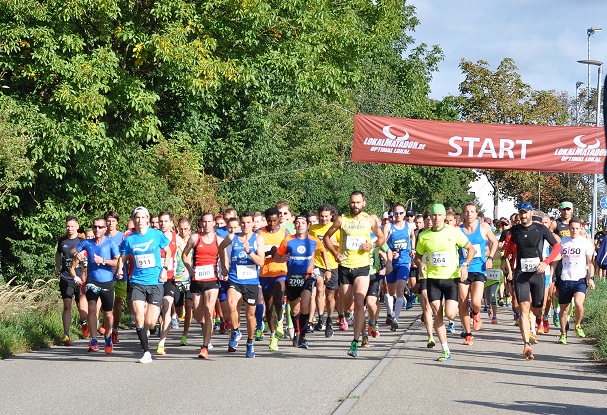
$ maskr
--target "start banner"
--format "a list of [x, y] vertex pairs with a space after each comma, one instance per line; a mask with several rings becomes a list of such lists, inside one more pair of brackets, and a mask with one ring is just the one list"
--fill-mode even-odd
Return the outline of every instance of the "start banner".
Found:
[[597, 174], [602, 172], [606, 156], [605, 135], [603, 128], [597, 127], [512, 125], [456, 122], [396, 118], [356, 114], [354, 120], [354, 136], [351, 161], [359, 162], [405, 164], [483, 169], [512, 170]]

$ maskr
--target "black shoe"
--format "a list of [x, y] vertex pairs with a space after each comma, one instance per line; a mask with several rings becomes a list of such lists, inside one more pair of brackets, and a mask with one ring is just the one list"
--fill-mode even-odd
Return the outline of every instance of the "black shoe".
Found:
[[318, 319], [318, 320], [315, 326], [314, 325], [314, 330], [317, 331], [321, 331], [325, 330], [325, 325], [324, 325], [322, 320], [320, 319]]
[[292, 341], [293, 343], [293, 347], [298, 347], [299, 342], [299, 338], [300, 338], [299, 334], [295, 334], [293, 337]]
[[325, 330], [325, 336], [326, 338], [330, 338], [333, 337], [334, 333], [333, 329], [331, 324], [327, 324]]
[[305, 330], [306, 334], [309, 334], [314, 332], [314, 327], [312, 323], [310, 321], [307, 325]]

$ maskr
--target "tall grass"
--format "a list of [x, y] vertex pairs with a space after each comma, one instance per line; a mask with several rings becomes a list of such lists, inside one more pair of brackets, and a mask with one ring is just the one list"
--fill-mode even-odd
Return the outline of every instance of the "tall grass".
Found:
[[48, 281], [38, 279], [31, 285], [24, 284], [12, 285], [12, 280], [4, 284], [0, 284], [0, 357], [5, 358], [11, 355], [24, 352], [58, 343], [63, 332], [61, 316], [62, 304], [57, 288], [58, 282], [56, 278]]
[[607, 360], [607, 281], [597, 282], [595, 290], [588, 290], [585, 306], [584, 324], [584, 328], [587, 335], [595, 340], [595, 349], [593, 355], [595, 359], [603, 361]]

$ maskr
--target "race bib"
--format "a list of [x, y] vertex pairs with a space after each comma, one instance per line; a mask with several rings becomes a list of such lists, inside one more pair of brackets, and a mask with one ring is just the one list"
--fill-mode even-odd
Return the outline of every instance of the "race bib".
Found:
[[289, 275], [287, 281], [288, 286], [298, 288], [303, 287], [305, 283], [305, 275]]
[[481, 256], [481, 248], [480, 244], [474, 244], [473, 246], [475, 250], [475, 253], [474, 258], [480, 258]]
[[183, 293], [187, 292], [190, 288], [190, 282], [181, 282], [177, 284], [179, 291]]
[[406, 250], [408, 247], [407, 239], [401, 239], [393, 241], [394, 250], [398, 251], [402, 250]]
[[202, 266], [196, 266], [195, 269], [194, 280], [197, 281], [202, 281], [212, 279], [215, 277], [215, 270], [213, 265], [206, 265]]
[[441, 267], [445, 267], [449, 266], [449, 255], [445, 252], [431, 252], [430, 255], [430, 261], [429, 265], [434, 266]]
[[155, 257], [156, 256], [152, 253], [148, 254], [144, 254], [134, 255], [134, 257], [135, 263], [137, 268], [140, 269], [152, 268], [156, 266]]
[[88, 291], [90, 291], [94, 293], [95, 294], [99, 294], [97, 293], [101, 292], [101, 287], [99, 287], [93, 284], [86, 284], [85, 288], [85, 292]]
[[521, 268], [521, 272], [535, 272], [537, 269], [538, 264], [540, 263], [540, 259], [537, 257], [533, 257], [535, 258], [521, 258], [520, 261]]
[[501, 274], [500, 269], [499, 269], [492, 268], [487, 270], [487, 280], [494, 281], [500, 281], [501, 279]]
[[238, 280], [244, 280], [255, 279], [258, 277], [256, 265], [237, 265], [236, 268], [236, 272]]
[[347, 236], [346, 241], [346, 248], [349, 250], [361, 250], [364, 243], [366, 243], [366, 238], [363, 236], [359, 237]]

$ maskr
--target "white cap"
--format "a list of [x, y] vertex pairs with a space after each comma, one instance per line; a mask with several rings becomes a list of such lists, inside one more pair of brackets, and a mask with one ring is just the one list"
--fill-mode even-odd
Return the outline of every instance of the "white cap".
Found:
[[388, 219], [389, 217], [389, 216], [388, 212], [384, 212], [383, 215], [383, 219]]
[[136, 208], [135, 208], [132, 213], [132, 218], [134, 218], [137, 213], [139, 212], [143, 212], [147, 215], [148, 219], [150, 217], [149, 212], [146, 207], [140, 206]]

